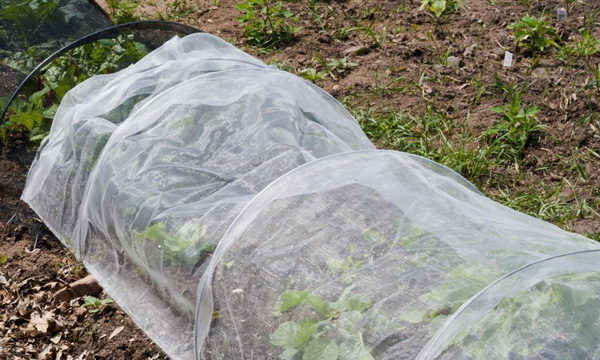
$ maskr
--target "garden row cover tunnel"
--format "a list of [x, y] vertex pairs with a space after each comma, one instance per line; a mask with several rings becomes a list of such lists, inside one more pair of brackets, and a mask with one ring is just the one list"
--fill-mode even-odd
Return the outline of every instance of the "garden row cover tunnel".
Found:
[[305, 80], [267, 65], [214, 36], [201, 33], [171, 39], [133, 65], [115, 73], [92, 77], [67, 92], [58, 108], [50, 132], [31, 167], [23, 197], [58, 238], [77, 255], [108, 293], [159, 346], [174, 359], [400, 360], [413, 359], [600, 359], [600, 244], [513, 210], [488, 199], [456, 172], [421, 157], [399, 152], [376, 150], [350, 114], [328, 94]]

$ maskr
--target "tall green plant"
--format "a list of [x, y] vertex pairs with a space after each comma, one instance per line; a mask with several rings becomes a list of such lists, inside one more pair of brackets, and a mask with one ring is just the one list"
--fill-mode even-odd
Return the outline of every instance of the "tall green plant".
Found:
[[244, 14], [237, 19], [244, 27], [244, 33], [252, 44], [264, 47], [277, 47], [289, 42], [293, 39], [293, 35], [302, 28], [293, 25], [298, 22], [298, 18], [289, 10], [284, 7], [281, 1], [263, 0], [244, 0], [236, 5], [236, 8]]
[[520, 47], [525, 47], [534, 52], [544, 52], [557, 45], [556, 41], [558, 37], [556, 30], [550, 25], [545, 16], [536, 17], [536, 16], [527, 15], [520, 19], [518, 22], [508, 25], [508, 28], [514, 31], [515, 40]]

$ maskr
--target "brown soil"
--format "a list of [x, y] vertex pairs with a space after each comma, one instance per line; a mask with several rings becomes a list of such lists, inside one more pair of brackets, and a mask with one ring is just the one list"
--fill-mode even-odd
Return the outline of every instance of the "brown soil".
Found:
[[[571, 184], [559, 195], [571, 201], [596, 201], [600, 195], [600, 103], [598, 90], [585, 85], [590, 76], [582, 62], [564, 63], [551, 54], [535, 57], [516, 47], [506, 25], [529, 13], [539, 15], [545, 11], [553, 16], [564, 3], [556, 0], [534, 1], [469, 0], [455, 13], [448, 16], [437, 30], [430, 16], [418, 10], [420, 0], [380, 0], [312, 1], [315, 11], [309, 10], [308, 1], [283, 2], [299, 16], [302, 28], [293, 43], [276, 51], [265, 53], [247, 46], [237, 19], [240, 14], [234, 7], [236, 0], [188, 0], [193, 12], [183, 17], [170, 13], [168, 4], [174, 1], [157, 0], [143, 4], [142, 11], [146, 18], [171, 18], [219, 36], [270, 63], [283, 63], [295, 69], [319, 66], [319, 59], [347, 57], [358, 65], [333, 80], [329, 78], [317, 84], [340, 99], [351, 99], [353, 104], [374, 110], [390, 110], [420, 113], [430, 104], [457, 121], [465, 121], [469, 132], [478, 135], [498, 119], [489, 109], [505, 102], [500, 91], [492, 87], [496, 75], [504, 81], [530, 85], [524, 97], [524, 103], [540, 107], [540, 122], [547, 127], [527, 149], [522, 169], [496, 168], [514, 191], [540, 185]], [[110, 304], [95, 315], [81, 307], [82, 299], [58, 306], [52, 303], [52, 294], [68, 283], [85, 275], [85, 271], [50, 233], [36, 221], [35, 217], [19, 199], [27, 167], [17, 159], [23, 158], [21, 139], [9, 140], [11, 146], [0, 154], [0, 256], [8, 257], [0, 268], [0, 359], [161, 359], [166, 358], [115, 304]], [[567, 19], [558, 26], [564, 39], [577, 35], [586, 15], [600, 11], [600, 1], [576, 2]], [[570, 220], [566, 228], [583, 233], [600, 233], [600, 218], [595, 215]], [[378, 40], [361, 31], [354, 31], [344, 36], [335, 35], [337, 29], [371, 26]], [[440, 59], [445, 52], [461, 59], [457, 67], [445, 66]], [[514, 52], [514, 66], [508, 70], [501, 67], [504, 51]], [[491, 176], [478, 183], [492, 194], [498, 189]], [[122, 325], [124, 330], [109, 340], [110, 334]], [[363, 48], [359, 53], [346, 52], [356, 45]], [[595, 36], [600, 38], [600, 28], [595, 26]], [[600, 59], [597, 55], [591, 61], [597, 65]], [[32, 250], [38, 233], [37, 247]]]
[[168, 359], [157, 346], [153, 344], [116, 304], [108, 304], [95, 313], [91, 308], [82, 307], [84, 301], [80, 298], [67, 303], [55, 304], [52, 295], [69, 283], [86, 275], [85, 270], [48, 230], [37, 221], [34, 214], [19, 200], [27, 169], [20, 159], [26, 162], [31, 158], [23, 151], [23, 140], [11, 137], [9, 148], [4, 149], [0, 155], [0, 335], [0, 360], [35, 359], [52, 360], [81, 359]]

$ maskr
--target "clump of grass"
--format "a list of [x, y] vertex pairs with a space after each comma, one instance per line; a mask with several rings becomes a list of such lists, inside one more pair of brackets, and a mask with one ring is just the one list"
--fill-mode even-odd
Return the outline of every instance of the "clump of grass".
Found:
[[531, 52], [544, 52], [557, 45], [558, 36], [556, 30], [550, 25], [545, 16], [536, 17], [536, 16], [527, 15], [520, 19], [518, 22], [508, 25], [508, 28], [514, 31], [515, 40], [519, 47], [527, 47]]
[[[407, 152], [426, 157], [451, 168], [473, 181], [480, 181], [494, 167], [493, 160], [487, 157], [487, 149], [478, 147], [475, 138], [471, 135], [457, 122], [451, 119], [446, 115], [435, 110], [432, 106], [428, 106], [426, 112], [418, 116], [400, 112], [387, 111], [378, 113], [358, 109], [354, 114], [365, 132], [379, 148], [384, 148]], [[454, 134], [454, 138], [450, 138]]]
[[548, 221], [560, 226], [564, 226], [574, 219], [600, 215], [594, 208], [594, 204], [587, 200], [580, 200], [576, 197], [572, 200], [561, 198], [560, 194], [565, 186], [554, 186], [552, 187], [543, 184], [535, 186], [531, 186], [523, 190], [516, 191], [508, 188], [500, 189], [498, 193], [493, 197], [499, 202], [513, 209], [530, 215], [542, 220]]
[[250, 43], [257, 46], [269, 48], [273, 48], [281, 46], [292, 41], [294, 34], [301, 30], [301, 28], [293, 25], [299, 20], [292, 12], [284, 7], [281, 1], [263, 0], [244, 0], [236, 5], [236, 8], [242, 12], [242, 16], [237, 19], [244, 27], [244, 35], [248, 38]]

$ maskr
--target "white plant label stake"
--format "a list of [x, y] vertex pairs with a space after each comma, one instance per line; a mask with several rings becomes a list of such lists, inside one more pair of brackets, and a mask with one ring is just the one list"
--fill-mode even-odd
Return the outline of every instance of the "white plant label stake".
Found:
[[505, 51], [505, 54], [503, 62], [503, 67], [508, 68], [512, 67], [513, 55], [511, 52]]
[[567, 13], [566, 9], [561, 7], [557, 9], [557, 21], [559, 22], [566, 18], [567, 14]]

